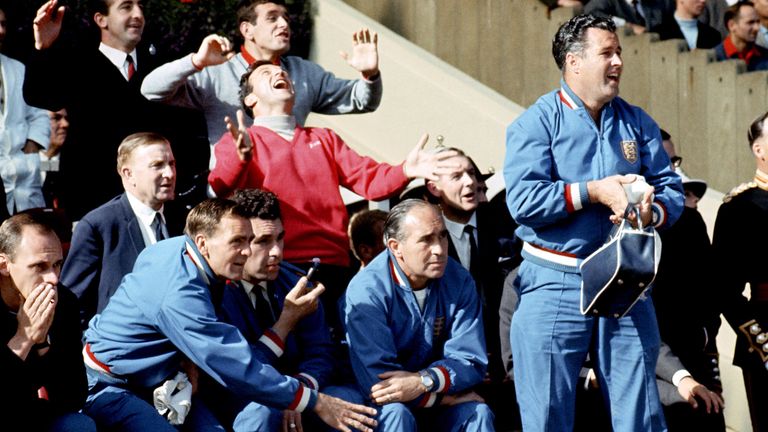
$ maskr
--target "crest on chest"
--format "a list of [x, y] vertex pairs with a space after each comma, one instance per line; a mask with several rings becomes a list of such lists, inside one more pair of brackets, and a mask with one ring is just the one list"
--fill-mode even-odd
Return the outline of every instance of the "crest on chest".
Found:
[[634, 164], [638, 159], [638, 149], [636, 140], [623, 140], [620, 142], [620, 146], [623, 156], [629, 163]]

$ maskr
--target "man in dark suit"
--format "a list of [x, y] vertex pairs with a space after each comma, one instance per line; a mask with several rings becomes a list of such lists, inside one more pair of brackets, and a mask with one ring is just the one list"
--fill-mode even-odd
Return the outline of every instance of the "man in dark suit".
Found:
[[[440, 175], [437, 181], [427, 181], [426, 186], [429, 199], [440, 206], [444, 222], [449, 233], [448, 240], [449, 256], [462, 264], [472, 275], [483, 305], [483, 316], [489, 363], [488, 368], [491, 384], [484, 395], [492, 408], [495, 402], [507, 403], [514, 394], [512, 389], [503, 390], [501, 384], [506, 375], [502, 361], [499, 331], [499, 311], [505, 273], [504, 264], [511, 264], [512, 260], [500, 265], [500, 258], [504, 256], [498, 228], [504, 226], [508, 227], [513, 223], [505, 207], [500, 207], [506, 215], [498, 213], [487, 203], [481, 205], [483, 198], [480, 192], [482, 178], [473, 161], [460, 150], [453, 148], [443, 148], [437, 151], [456, 150], [459, 154], [445, 162], [457, 167], [451, 172]], [[505, 421], [507, 415], [498, 415], [497, 423]]]
[[660, 24], [652, 28], [651, 31], [659, 34], [661, 40], [674, 39], [685, 39], [690, 50], [697, 48], [704, 49], [711, 49], [718, 45], [721, 41], [722, 37], [718, 31], [712, 27], [702, 22], [698, 21], [698, 17], [702, 15], [706, 6], [705, 0], [677, 0], [675, 10], [673, 16], [667, 16], [665, 20]]
[[584, 8], [584, 13], [608, 17], [613, 19], [617, 26], [625, 26], [631, 28], [635, 34], [641, 34], [653, 28], [672, 16], [675, 9], [675, 3], [671, 0], [634, 0], [630, 2], [625, 0], [592, 0], [587, 2]]
[[[124, 275], [132, 271], [135, 260], [144, 248], [170, 236], [165, 223], [164, 204], [174, 198], [176, 173], [175, 160], [168, 141], [158, 134], [145, 132], [131, 135], [122, 142], [118, 150], [117, 165], [125, 192], [85, 215], [74, 228], [70, 252], [64, 264], [60, 283], [75, 293], [80, 300], [82, 325], [86, 326], [91, 317], [102, 310], [119, 285]], [[170, 235], [180, 234], [180, 228], [170, 225]]]
[[63, 6], [57, 6], [57, 0], [50, 0], [40, 8], [34, 21], [35, 50], [30, 58], [25, 77], [24, 96], [29, 104], [53, 111], [66, 108], [70, 122], [69, 135], [61, 157], [61, 203], [72, 220], [78, 220], [86, 213], [119, 193], [121, 189], [112, 164], [116, 148], [125, 137], [135, 132], [150, 131], [159, 132], [173, 141], [185, 142], [185, 153], [189, 154], [190, 142], [181, 140], [180, 131], [188, 130], [195, 123], [187, 122], [184, 127], [174, 128], [177, 111], [148, 101], [141, 95], [140, 87], [143, 77], [154, 68], [156, 61], [151, 54], [137, 48], [142, 36], [145, 21], [140, 0], [93, 0], [92, 20], [99, 29], [101, 41], [97, 49], [76, 49], [59, 40], [65, 10]]

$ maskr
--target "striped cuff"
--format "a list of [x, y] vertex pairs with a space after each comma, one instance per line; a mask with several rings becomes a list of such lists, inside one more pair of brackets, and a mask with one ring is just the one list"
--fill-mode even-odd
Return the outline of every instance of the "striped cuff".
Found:
[[589, 201], [586, 183], [573, 183], [571, 184], [566, 184], [564, 192], [564, 196], [566, 205], [566, 209], [569, 214], [582, 209]]
[[447, 392], [450, 388], [451, 384], [450, 376], [448, 370], [443, 366], [439, 366], [428, 369], [429, 372], [433, 374], [436, 384], [435, 388], [432, 391], [435, 393], [443, 393]]
[[437, 403], [438, 399], [438, 394], [430, 392], [423, 395], [419, 401], [417, 405], [418, 408], [428, 408], [433, 406]]
[[282, 356], [285, 347], [284, 343], [281, 339], [275, 332], [268, 328], [258, 340], [263, 344], [278, 357]]
[[653, 226], [658, 228], [663, 225], [667, 222], [667, 213], [666, 209], [662, 203], [656, 201], [652, 203], [652, 214], [653, 212], [652, 221]]
[[295, 378], [307, 385], [310, 389], [317, 390], [319, 389], [319, 383], [314, 377], [307, 373], [301, 372], [295, 376]]
[[317, 396], [315, 392], [300, 384], [296, 392], [293, 400], [287, 409], [296, 411], [301, 412], [308, 408], [312, 408], [316, 401]]

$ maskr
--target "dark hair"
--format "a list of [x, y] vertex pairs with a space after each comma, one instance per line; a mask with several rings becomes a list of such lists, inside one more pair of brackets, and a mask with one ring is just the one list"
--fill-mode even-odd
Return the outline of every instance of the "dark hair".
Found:
[[58, 237], [52, 227], [50, 219], [44, 213], [36, 212], [30, 212], [28, 213], [20, 213], [15, 215], [4, 221], [0, 227], [0, 253], [6, 254], [11, 261], [15, 260], [16, 250], [22, 239], [22, 232], [24, 227], [29, 226], [36, 228], [39, 232]]
[[764, 132], [763, 125], [765, 121], [768, 116], [768, 111], [755, 119], [750, 126], [748, 132], [748, 140], [750, 148], [751, 148], [755, 141], [761, 137]]
[[92, 19], [95, 14], [99, 13], [105, 16], [109, 15], [109, 10], [110, 2], [119, 1], [117, 0], [88, 0], [88, 9], [89, 17]]
[[243, 22], [248, 22], [254, 24], [256, 23], [258, 15], [256, 11], [256, 7], [261, 4], [272, 3], [277, 5], [286, 6], [285, 2], [282, 0], [244, 0], [239, 3], [237, 13], [237, 21], [238, 27]]
[[359, 255], [358, 248], [362, 245], [374, 246], [382, 242], [382, 238], [374, 228], [377, 223], [382, 222], [386, 222], [387, 216], [387, 212], [375, 209], [373, 210], [364, 210], [354, 214], [350, 220], [348, 231], [350, 241], [350, 245], [353, 253], [358, 260], [362, 260]]
[[242, 207], [248, 218], [257, 218], [267, 220], [274, 220], [281, 219], [281, 213], [278, 199], [276, 195], [269, 191], [258, 189], [244, 189], [242, 190], [237, 190], [232, 197], [232, 201]]
[[243, 208], [231, 200], [220, 198], [211, 198], [203, 201], [192, 209], [187, 217], [184, 231], [190, 238], [201, 233], [207, 236], [212, 236], [215, 232], [223, 218], [229, 216], [239, 216], [247, 219], [248, 217]]
[[419, 207], [424, 208], [424, 207], [431, 208], [437, 211], [437, 208], [432, 204], [420, 199], [406, 199], [393, 207], [390, 211], [384, 225], [383, 234], [385, 245], [389, 239], [395, 239], [399, 241], [404, 241], [404, 234], [402, 224], [409, 213], [415, 208]]
[[562, 72], [567, 52], [568, 53], [582, 54], [586, 47], [586, 33], [589, 28], [596, 28], [616, 33], [616, 27], [613, 21], [609, 18], [589, 14], [589, 15], [582, 14], [574, 17], [562, 24], [555, 35], [552, 42], [552, 53], [558, 67]]
[[254, 91], [250, 83], [249, 79], [252, 73], [261, 66], [274, 64], [269, 61], [264, 60], [260, 60], [251, 64], [243, 74], [240, 80], [240, 86], [239, 95], [241, 106], [246, 114], [250, 117], [253, 118], [252, 108], [246, 105], [245, 98]]
[[737, 20], [740, 18], [741, 8], [746, 7], [750, 7], [754, 8], [754, 2], [747, 0], [741, 0], [728, 7], [725, 12], [723, 16], [723, 22], [727, 30], [729, 21], [733, 20]]

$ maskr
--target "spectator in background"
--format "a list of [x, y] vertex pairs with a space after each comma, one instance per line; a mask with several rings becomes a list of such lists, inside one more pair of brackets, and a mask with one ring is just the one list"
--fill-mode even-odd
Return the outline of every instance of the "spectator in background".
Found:
[[757, 45], [768, 49], [768, 0], [754, 0], [753, 2], [760, 21], [760, 26], [756, 42]]
[[[45, 207], [41, 182], [39, 151], [48, 148], [49, 142], [50, 127], [45, 111], [28, 105], [25, 101], [22, 93], [25, 77], [25, 65], [0, 53], [0, 177], [3, 183], [6, 200], [2, 203], [10, 214], [32, 208]], [[0, 49], [5, 38], [8, 26], [4, 10], [0, 8]]]
[[57, 287], [62, 260], [62, 249], [58, 238], [41, 214], [22, 214], [9, 218], [0, 227], [0, 312], [4, 345], [0, 354], [0, 368], [4, 382], [0, 387], [3, 403], [3, 428], [9, 430], [52, 431], [96, 431], [95, 425], [89, 417], [78, 413], [85, 401], [87, 386], [82, 354], [81, 335], [78, 325], [77, 302], [73, 294]]
[[738, 0], [707, 0], [705, 9], [698, 19], [700, 21], [716, 29], [720, 34], [721, 38], [725, 38], [728, 32], [726, 24], [725, 25], [724, 15], [729, 6], [735, 4]]
[[166, 225], [165, 204], [175, 197], [176, 172], [175, 159], [169, 143], [164, 137], [154, 133], [137, 133], [129, 136], [120, 144], [117, 153], [117, 169], [123, 184], [124, 192], [84, 216], [74, 229], [70, 252], [64, 264], [61, 277], [62, 284], [79, 297], [82, 323], [86, 328], [92, 316], [102, 311], [126, 274], [130, 273], [139, 254], [144, 248], [172, 235], [181, 234], [180, 223]]
[[[52, 111], [66, 109], [70, 124], [67, 140], [72, 143], [61, 156], [61, 204], [74, 222], [123, 191], [113, 163], [117, 148], [124, 138], [132, 133], [150, 131], [158, 132], [169, 138], [183, 136], [181, 130], [195, 129], [188, 122], [181, 128], [175, 118], [176, 113], [158, 104], [151, 104], [141, 95], [140, 85], [143, 78], [154, 66], [152, 53], [138, 47], [143, 33], [145, 22], [141, 0], [94, 0], [89, 3], [90, 15], [100, 34], [100, 45], [79, 50], [59, 41], [65, 10], [56, 0], [49, 0], [41, 6], [33, 23], [35, 46], [26, 73], [24, 96], [30, 104]], [[191, 142], [184, 142], [186, 153], [194, 153]], [[50, 75], [55, 71], [55, 79]]]
[[617, 27], [629, 27], [636, 34], [641, 34], [659, 25], [673, 14], [675, 9], [675, 5], [674, 0], [592, 0], [587, 2], [584, 8], [584, 13], [612, 18]]
[[746, 63], [748, 71], [761, 70], [768, 70], [768, 49], [755, 45], [760, 27], [760, 21], [753, 3], [747, 0], [739, 2], [728, 8], [725, 14], [725, 19], [729, 34], [720, 44], [715, 47], [715, 53], [718, 61], [730, 59], [741, 59]]
[[354, 255], [360, 261], [362, 269], [369, 264], [377, 255], [386, 249], [383, 240], [383, 227], [387, 217], [387, 212], [380, 210], [365, 210], [356, 213], [351, 217], [348, 228], [348, 235], [350, 239], [350, 247]]
[[68, 116], [65, 108], [55, 112], [49, 110], [50, 128], [51, 132], [49, 149], [40, 151], [41, 179], [43, 183], [42, 191], [47, 208], [58, 208], [59, 187], [60, 163], [60, 153], [67, 136], [69, 125]]
[[438, 208], [422, 200], [408, 199], [392, 208], [384, 227], [387, 252], [379, 255], [365, 268], [354, 277], [346, 293], [345, 320], [352, 367], [361, 392], [367, 396], [371, 404], [380, 406], [378, 431], [406, 432], [425, 431], [493, 431], [493, 413], [472, 388], [483, 380], [487, 363], [480, 302], [471, 275], [457, 262], [448, 258], [448, 233]]
[[[164, 103], [203, 110], [208, 128], [209, 141], [212, 147], [226, 131], [222, 119], [227, 116], [234, 118], [240, 105], [239, 88], [240, 79], [250, 64], [259, 61], [266, 61], [280, 66], [291, 77], [296, 94], [292, 112], [298, 125], [303, 126], [310, 111], [325, 114], [340, 114], [370, 112], [378, 107], [382, 94], [376, 33], [363, 29], [353, 35], [352, 54], [343, 54], [349, 65], [362, 75], [362, 79], [352, 80], [339, 79], [315, 63], [293, 56], [284, 56], [290, 48], [291, 30], [286, 8], [281, 0], [251, 0], [243, 2], [237, 13], [238, 28], [245, 42], [235, 55], [229, 40], [219, 35], [210, 35], [204, 39], [197, 52], [162, 66], [148, 76], [142, 85], [142, 92], [148, 99]], [[210, 166], [215, 165], [215, 155], [212, 148]]]
[[705, 49], [711, 49], [718, 45], [721, 41], [722, 37], [718, 31], [706, 24], [698, 21], [698, 17], [702, 14], [705, 9], [706, 4], [705, 0], [676, 0], [676, 7], [673, 15], [665, 17], [662, 23], [652, 28], [651, 31], [658, 33], [661, 40], [674, 39], [684, 39], [691, 50], [698, 48]]
[[[660, 234], [664, 246], [652, 292], [662, 344], [660, 350], [656, 370], [658, 388], [668, 428], [672, 432], [689, 430], [723, 432], [725, 428], [723, 413], [722, 385], [720, 379], [716, 338], [720, 326], [718, 286], [703, 269], [713, 268], [712, 249], [704, 220], [695, 207], [706, 191], [706, 183], [699, 180], [690, 180], [682, 171], [680, 166], [682, 159], [677, 155], [669, 134], [662, 130], [663, 145], [675, 170], [681, 175], [686, 201], [681, 216], [674, 225]], [[679, 313], [684, 309], [692, 312], [684, 314]]]

